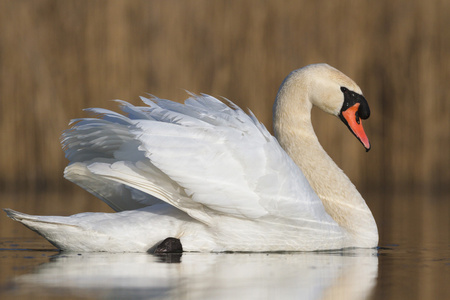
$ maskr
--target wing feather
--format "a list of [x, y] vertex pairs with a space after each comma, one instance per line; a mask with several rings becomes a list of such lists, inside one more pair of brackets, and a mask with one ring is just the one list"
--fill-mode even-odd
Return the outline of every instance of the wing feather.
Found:
[[77, 120], [72, 129], [64, 133], [63, 138], [67, 157], [72, 161], [90, 160], [86, 167], [92, 175], [123, 185], [160, 199], [184, 211], [201, 222], [211, 224], [214, 216], [218, 214], [250, 219], [263, 218], [267, 216], [292, 219], [308, 223], [336, 224], [325, 211], [322, 203], [310, 186], [303, 174], [274, 138], [252, 113], [247, 114], [231, 102], [226, 104], [209, 95], [193, 95], [182, 104], [158, 98], [141, 98], [149, 106], [139, 107], [120, 101], [121, 108], [128, 116], [100, 109], [91, 109], [99, 118]]

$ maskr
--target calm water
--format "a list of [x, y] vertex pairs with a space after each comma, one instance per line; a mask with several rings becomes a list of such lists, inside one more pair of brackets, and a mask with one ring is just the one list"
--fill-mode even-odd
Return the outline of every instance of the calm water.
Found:
[[[366, 198], [373, 209], [380, 231], [380, 250], [355, 250], [318, 253], [267, 253], [215, 254], [185, 253], [181, 256], [159, 257], [147, 254], [60, 253], [39, 236], [29, 237], [0, 238], [0, 298], [26, 299], [37, 296], [58, 299], [276, 299], [450, 299], [450, 282], [449, 201], [445, 196], [416, 195], [384, 197], [382, 204], [375, 202], [381, 195], [373, 195]], [[11, 223], [1, 214], [0, 223], [22, 229], [19, 224]]]

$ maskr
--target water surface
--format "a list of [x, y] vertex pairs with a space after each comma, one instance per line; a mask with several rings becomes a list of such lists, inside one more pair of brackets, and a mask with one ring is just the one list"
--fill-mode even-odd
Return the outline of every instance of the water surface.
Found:
[[[450, 293], [445, 281], [449, 278], [450, 260], [446, 252], [439, 253], [436, 249], [404, 249], [400, 246], [378, 249], [358, 249], [317, 253], [244, 253], [222, 254], [185, 253], [180, 256], [158, 256], [136, 253], [61, 253], [41, 240], [2, 239], [0, 245], [1, 274], [0, 293], [2, 299], [22, 297], [26, 298], [34, 296], [62, 298], [165, 299], [248, 299], [399, 299], [403, 298], [416, 299], [445, 299]], [[427, 284], [419, 281], [422, 269], [431, 274], [435, 272], [442, 274], [441, 284], [434, 283], [435, 290], [430, 290], [425, 294], [417, 294], [417, 284]], [[418, 259], [418, 252], [428, 255], [426, 260]], [[421, 280], [432, 280], [424, 275]]]
[[[450, 299], [450, 263], [449, 202], [445, 195], [438, 196], [418, 194], [391, 195], [370, 195], [366, 198], [376, 218], [380, 233], [380, 249], [360, 249], [314, 253], [249, 253], [217, 254], [185, 253], [181, 256], [159, 257], [148, 254], [104, 253], [61, 253], [42, 238], [27, 231], [22, 231], [22, 225], [9, 221], [3, 213], [0, 224], [12, 226], [1, 230], [19, 231], [16, 237], [0, 237], [0, 299], [28, 299], [34, 297], [61, 299], [369, 299]], [[7, 206], [16, 208], [17, 198], [12, 198]]]
[[[319, 253], [251, 253], [218, 254], [186, 253], [182, 255], [160, 256], [132, 253], [59, 253], [30, 241], [20, 241], [2, 240], [2, 261], [10, 261], [10, 265], [2, 267], [2, 272], [12, 275], [2, 279], [2, 295], [7, 296], [22, 296], [39, 294], [43, 296], [72, 296], [92, 298], [116, 298], [201, 299], [286, 299], [321, 299], [343, 295], [347, 299], [363, 299], [370, 294], [375, 285], [378, 272], [378, 259], [376, 250], [354, 250]], [[36, 249], [24, 249], [23, 246]]]

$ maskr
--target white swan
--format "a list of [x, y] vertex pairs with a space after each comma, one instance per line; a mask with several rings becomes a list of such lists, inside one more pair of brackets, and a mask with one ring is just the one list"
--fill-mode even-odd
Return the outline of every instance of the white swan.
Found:
[[144, 252], [154, 247], [169, 236], [180, 240], [184, 251], [302, 251], [336, 249], [351, 247], [377, 247], [378, 235], [375, 221], [365, 202], [354, 186], [321, 147], [312, 127], [310, 112], [313, 105], [340, 118], [367, 149], [371, 147], [360, 122], [370, 116], [369, 107], [359, 87], [347, 76], [326, 64], [315, 64], [296, 70], [289, 74], [280, 87], [274, 106], [274, 127], [276, 140], [252, 114], [248, 115], [232, 103], [225, 104], [209, 95], [193, 96], [181, 104], [161, 99], [141, 99], [149, 106], [137, 107], [121, 101], [121, 108], [128, 116], [102, 109], [89, 109], [98, 117], [74, 120], [72, 128], [63, 134], [62, 143], [70, 163], [65, 172], [65, 177], [97, 196], [114, 209], [118, 213], [83, 213], [67, 217], [51, 216], [32, 216], [6, 209], [8, 216], [42, 235], [61, 250], [77, 251]]

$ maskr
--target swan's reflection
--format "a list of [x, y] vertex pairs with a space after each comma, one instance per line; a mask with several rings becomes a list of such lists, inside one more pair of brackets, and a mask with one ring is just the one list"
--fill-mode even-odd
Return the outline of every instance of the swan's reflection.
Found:
[[[179, 263], [161, 263], [161, 258], [146, 254], [109, 254], [103, 253], [61, 254], [56, 256], [49, 262], [38, 267], [35, 273], [20, 276], [16, 282], [22, 285], [44, 288], [49, 292], [56, 289], [59, 293], [80, 294], [105, 297], [124, 298], [203, 299], [229, 299], [237, 297], [242, 299], [364, 299], [369, 295], [375, 284], [378, 270], [377, 250], [359, 250], [319, 253], [256, 253], [214, 254], [184, 253]], [[176, 258], [170, 257], [171, 262]]]

